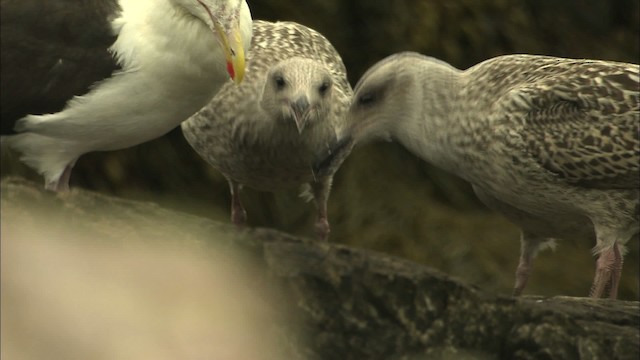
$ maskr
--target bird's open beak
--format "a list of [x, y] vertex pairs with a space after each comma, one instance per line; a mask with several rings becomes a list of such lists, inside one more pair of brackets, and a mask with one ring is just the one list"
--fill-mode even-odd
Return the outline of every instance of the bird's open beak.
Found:
[[242, 81], [245, 73], [245, 59], [244, 46], [241, 34], [239, 21], [240, 15], [230, 17], [229, 21], [222, 25], [216, 19], [207, 5], [203, 1], [197, 0], [205, 10], [209, 16], [213, 27], [219, 39], [225, 53], [227, 70], [231, 78], [238, 84]]
[[306, 96], [302, 96], [290, 105], [293, 111], [294, 122], [295, 121], [298, 132], [301, 134], [305, 127], [308, 119], [308, 114], [310, 105]]

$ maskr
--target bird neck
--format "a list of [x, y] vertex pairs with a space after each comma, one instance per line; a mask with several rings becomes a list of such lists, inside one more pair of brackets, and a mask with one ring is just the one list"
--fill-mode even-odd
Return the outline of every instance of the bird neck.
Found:
[[459, 163], [458, 154], [451, 147], [452, 138], [464, 137], [464, 131], [458, 122], [460, 115], [464, 111], [459, 90], [463, 87], [463, 77], [461, 71], [445, 64], [425, 61], [421, 63], [415, 71], [415, 79], [412, 83], [414, 93], [405, 107], [407, 113], [399, 119], [391, 136], [409, 150], [424, 160], [449, 171], [456, 172]]
[[118, 38], [111, 48], [125, 71], [135, 71], [156, 72], [160, 79], [178, 78], [204, 82], [212, 81], [213, 74], [219, 76], [226, 75], [226, 58], [213, 33], [204, 22], [197, 19], [169, 0], [119, 0], [122, 10], [119, 17], [113, 21], [114, 30], [118, 33]]
[[[207, 26], [169, 0], [119, 0], [122, 10], [119, 16], [111, 24], [118, 34], [118, 38], [111, 48], [123, 70], [100, 85], [89, 95], [95, 97], [94, 105], [106, 109], [113, 108], [113, 104], [119, 104], [120, 111], [132, 115], [120, 118], [128, 125], [121, 128], [131, 131], [134, 127], [138, 133], [146, 134], [150, 138], [164, 134], [203, 107], [229, 78], [225, 66], [226, 58], [213, 33]], [[171, 106], [160, 106], [170, 100]], [[140, 109], [148, 109], [144, 113], [140, 113]], [[143, 118], [154, 121], [140, 121]]]

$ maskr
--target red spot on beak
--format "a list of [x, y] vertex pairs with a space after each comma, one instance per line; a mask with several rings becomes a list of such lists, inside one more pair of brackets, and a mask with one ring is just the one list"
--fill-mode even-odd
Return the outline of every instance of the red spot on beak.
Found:
[[231, 78], [231, 79], [235, 79], [235, 72], [233, 66], [233, 64], [229, 61], [227, 61], [227, 70]]

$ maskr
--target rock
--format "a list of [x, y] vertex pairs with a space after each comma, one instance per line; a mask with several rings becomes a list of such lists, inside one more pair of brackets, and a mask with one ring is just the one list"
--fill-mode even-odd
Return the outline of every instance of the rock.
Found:
[[[1, 183], [3, 242], [11, 241], [8, 222], [19, 218], [25, 226], [37, 226], [44, 217], [52, 223], [96, 234], [125, 246], [131, 236], [151, 239], [150, 244], [163, 244], [158, 240], [169, 234], [177, 234], [180, 242], [197, 246], [202, 251], [209, 251], [208, 244], [240, 252], [254, 260], [260, 276], [256, 281], [277, 287], [288, 314], [296, 318], [301, 327], [283, 328], [284, 335], [292, 346], [291, 358], [322, 359], [561, 359], [637, 359], [640, 355], [640, 303], [632, 302], [563, 297], [530, 297], [514, 298], [494, 295], [430, 268], [383, 254], [330, 243], [321, 243], [265, 228], [239, 230], [230, 225], [163, 208], [155, 204], [121, 199], [77, 189], [66, 195], [56, 195], [43, 192], [40, 185], [15, 178], [6, 178]], [[12, 255], [2, 251], [3, 261]]]

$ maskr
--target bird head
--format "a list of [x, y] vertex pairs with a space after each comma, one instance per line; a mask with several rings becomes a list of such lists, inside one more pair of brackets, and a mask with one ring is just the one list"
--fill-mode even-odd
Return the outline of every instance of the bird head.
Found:
[[379, 62], [371, 68], [361, 77], [354, 90], [354, 96], [345, 120], [337, 131], [337, 136], [323, 158], [317, 160], [313, 167], [315, 175], [320, 176], [335, 172], [340, 165], [356, 145], [379, 139], [390, 140], [397, 124], [402, 118], [408, 116], [407, 111], [411, 106], [403, 101], [409, 97], [397, 95], [412, 91], [411, 82], [403, 70], [406, 64], [400, 64], [393, 56]]
[[348, 112], [346, 124], [340, 137], [351, 137], [355, 143], [364, 143], [380, 139], [390, 140], [394, 126], [404, 114], [407, 106], [403, 101], [404, 97], [396, 95], [407, 91], [408, 84], [404, 84], [400, 81], [401, 71], [400, 64], [381, 62], [373, 67], [362, 76], [354, 90], [353, 100]]
[[319, 63], [313, 60], [301, 58], [292, 58], [283, 61], [272, 67], [268, 73], [262, 95], [261, 102], [262, 109], [274, 117], [293, 122], [300, 134], [307, 128], [313, 126], [331, 110], [331, 97], [333, 89], [333, 81], [329, 72]]
[[212, 30], [223, 49], [226, 59], [226, 65], [227, 71], [232, 79], [237, 83], [241, 82], [244, 76], [245, 70], [245, 55], [250, 45], [252, 29], [252, 23], [250, 11], [245, 0], [171, 0], [179, 5], [184, 7], [193, 15], [201, 20]]

